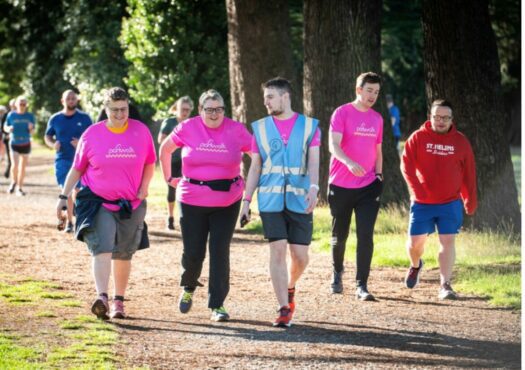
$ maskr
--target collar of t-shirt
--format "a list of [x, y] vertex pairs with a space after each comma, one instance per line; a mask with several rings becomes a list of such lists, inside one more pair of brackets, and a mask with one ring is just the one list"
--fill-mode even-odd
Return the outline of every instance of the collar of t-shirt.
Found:
[[121, 134], [125, 132], [127, 130], [128, 126], [128, 121], [126, 121], [124, 125], [122, 127], [118, 128], [107, 125], [106, 126], [111, 132], [117, 134]]
[[299, 113], [294, 113], [290, 118], [282, 120], [280, 120], [273, 116], [272, 117], [277, 129], [281, 136], [284, 145], [287, 145], [289, 138], [295, 122], [297, 120], [298, 114]]

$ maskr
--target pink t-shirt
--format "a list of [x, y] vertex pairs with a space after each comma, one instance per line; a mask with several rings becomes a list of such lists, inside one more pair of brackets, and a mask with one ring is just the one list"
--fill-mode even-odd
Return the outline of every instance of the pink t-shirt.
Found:
[[[81, 181], [83, 185], [87, 186], [97, 195], [108, 200], [126, 199], [131, 202], [133, 209], [137, 208], [141, 202], [137, 197], [137, 193], [141, 184], [145, 165], [155, 163], [156, 157], [152, 136], [146, 125], [136, 120], [128, 119], [128, 128], [124, 132], [119, 134], [111, 132], [106, 126], [106, 121], [102, 121], [91, 126], [84, 132], [79, 141], [74, 158], [73, 168], [81, 172]], [[120, 208], [116, 205], [104, 204], [103, 206], [112, 211], [116, 211]]]
[[[274, 117], [272, 117], [277, 129], [280, 134], [283, 141], [284, 145], [287, 145], [289, 138], [295, 122], [298, 116], [298, 113], [294, 113], [294, 114], [291, 118], [284, 120], [280, 120]], [[320, 146], [320, 131], [318, 127], [315, 133], [310, 144], [310, 147]], [[251, 146], [251, 151], [254, 153], [260, 153], [255, 137], [253, 135]]]
[[[170, 137], [176, 145], [181, 147], [182, 169], [183, 176], [191, 179], [204, 181], [224, 179], [232, 179], [240, 175], [240, 166], [242, 159], [242, 152], [250, 152], [251, 135], [243, 124], [226, 117], [218, 128], [208, 128], [200, 116], [195, 116], [178, 124], [174, 129]], [[241, 179], [230, 186], [230, 191], [215, 191], [205, 185], [193, 184], [183, 180], [178, 183], [176, 195], [178, 201], [189, 205], [211, 207], [226, 207], [238, 201], [242, 196], [245, 182]]]
[[346, 188], [362, 188], [372, 183], [375, 179], [375, 164], [377, 156], [376, 148], [378, 144], [382, 143], [383, 129], [383, 120], [380, 114], [371, 109], [365, 112], [358, 111], [350, 102], [336, 109], [331, 118], [330, 131], [336, 133], [342, 134], [341, 147], [344, 152], [352, 161], [356, 162], [362, 166], [367, 173], [362, 177], [355, 177], [344, 164], [332, 156], [330, 164], [329, 183], [338, 186]]

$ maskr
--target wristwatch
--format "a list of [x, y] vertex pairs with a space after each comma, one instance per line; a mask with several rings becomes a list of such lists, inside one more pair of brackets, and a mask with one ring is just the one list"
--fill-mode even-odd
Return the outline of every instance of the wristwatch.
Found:
[[67, 200], [68, 198], [66, 195], [60, 194], [59, 193], [58, 198], [62, 200]]
[[381, 182], [382, 181], [384, 180], [383, 174], [381, 173], [375, 173], [375, 176], [379, 178]]

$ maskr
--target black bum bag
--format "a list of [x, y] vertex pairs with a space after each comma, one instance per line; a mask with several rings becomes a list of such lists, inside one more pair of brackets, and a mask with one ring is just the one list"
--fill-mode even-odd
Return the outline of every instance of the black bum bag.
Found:
[[183, 179], [189, 183], [203, 186], [207, 186], [211, 189], [215, 191], [221, 191], [226, 192], [230, 191], [230, 188], [233, 183], [235, 183], [242, 178], [238, 176], [232, 179], [223, 179], [204, 181], [187, 178]]

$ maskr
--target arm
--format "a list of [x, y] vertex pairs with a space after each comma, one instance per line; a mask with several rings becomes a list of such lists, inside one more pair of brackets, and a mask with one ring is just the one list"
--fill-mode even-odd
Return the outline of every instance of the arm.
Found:
[[164, 178], [167, 183], [171, 186], [176, 187], [176, 180], [172, 179], [170, 182], [171, 174], [171, 154], [179, 147], [173, 141], [169, 135], [162, 143], [159, 150], [160, 154], [161, 171]]
[[[69, 197], [73, 189], [80, 179], [82, 173], [78, 170], [77, 170], [72, 167], [68, 174], [63, 188], [60, 194]], [[61, 219], [61, 215], [64, 207], [67, 207], [67, 199], [59, 199], [56, 206], [57, 214], [57, 218]]]
[[[376, 145], [376, 153], [375, 172], [377, 174], [381, 174], [383, 173], [383, 169], [382, 171], [383, 165], [382, 145], [381, 143], [377, 144]], [[382, 182], [383, 180], [383, 179], [382, 175], [380, 176], [382, 177], [377, 176]]]
[[319, 146], [309, 147], [308, 160], [308, 172], [310, 179], [310, 187], [308, 193], [306, 197], [306, 201], [308, 205], [306, 212], [309, 213], [313, 212], [318, 200], [317, 196], [318, 194], [319, 188], [318, 184], [319, 180]]
[[477, 181], [476, 176], [475, 161], [472, 149], [468, 144], [468, 148], [465, 161], [465, 165], [463, 173], [463, 179], [462, 184], [460, 190], [460, 194], [463, 200], [466, 213], [469, 215], [473, 215], [475, 213], [477, 206]]
[[341, 147], [342, 134], [331, 130], [329, 132], [329, 150], [332, 155], [338, 160], [347, 166], [349, 170], [354, 176], [361, 177], [365, 175], [365, 171], [358, 163], [351, 160], [344, 152]]
[[417, 160], [416, 153], [417, 146], [412, 136], [406, 143], [403, 153], [401, 163], [401, 171], [404, 178], [407, 183], [410, 194], [412, 200], [415, 200], [417, 193], [419, 196], [426, 197], [426, 192], [420, 182], [416, 174], [416, 166]]
[[60, 147], [60, 142], [56, 140], [54, 140], [52, 136], [48, 135], [45, 135], [44, 140], [47, 146], [48, 146], [56, 151], [59, 151]]
[[396, 122], [396, 118], [395, 117], [391, 117], [391, 126], [394, 127]]
[[155, 163], [150, 163], [152, 164], [146, 164], [144, 167], [143, 174], [140, 186], [137, 194], [137, 198], [141, 200], [145, 199], [148, 195], [148, 191], [150, 182], [153, 177], [155, 169]]
[[250, 167], [246, 181], [245, 195], [243, 201], [241, 212], [240, 214], [241, 218], [245, 216], [248, 221], [250, 218], [249, 212], [250, 206], [250, 202], [255, 191], [258, 185], [262, 168], [262, 161], [261, 157], [259, 153], [252, 153], [251, 159], [251, 163]]
[[163, 144], [162, 143], [165, 139], [168, 136], [162, 132], [159, 132], [158, 137], [157, 139], [159, 144]]

